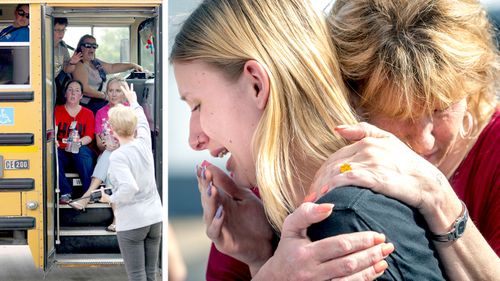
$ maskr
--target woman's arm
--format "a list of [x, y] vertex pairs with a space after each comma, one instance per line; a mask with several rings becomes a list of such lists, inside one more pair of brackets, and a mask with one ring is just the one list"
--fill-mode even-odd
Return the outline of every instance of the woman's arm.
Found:
[[80, 139], [82, 145], [87, 145], [91, 143], [93, 139], [94, 135], [94, 130], [95, 122], [93, 113], [89, 110], [82, 107], [83, 113], [78, 121], [86, 125], [82, 126], [86, 129], [85, 130], [81, 136]]
[[76, 66], [81, 60], [83, 56], [81, 52], [74, 52], [70, 59], [68, 53], [68, 60], [64, 62], [64, 66], [63, 70], [64, 72], [69, 74], [73, 73], [76, 68]]
[[[361, 123], [355, 126], [343, 126], [337, 131], [343, 136], [348, 139], [359, 142], [343, 148], [329, 158], [318, 172], [313, 187], [318, 191], [325, 187], [336, 187], [346, 185], [357, 185], [369, 188], [376, 192], [395, 198], [419, 209], [433, 233], [446, 233], [462, 211], [462, 204], [444, 175], [434, 166], [419, 156], [391, 134], [365, 123]], [[475, 226], [473, 221], [469, 219], [463, 236], [456, 241], [446, 243], [434, 242], [450, 279], [455, 280], [492, 280], [500, 276], [500, 260]], [[340, 174], [339, 167], [344, 163], [350, 163], [352, 171]]]
[[136, 71], [141, 72], [144, 70], [141, 66], [134, 63], [108, 63], [101, 61], [101, 63], [105, 71], [110, 74], [122, 72], [127, 71], [132, 69]]
[[87, 145], [91, 143], [92, 142], [92, 138], [88, 137], [89, 136], [85, 136], [80, 139], [82, 145]]
[[103, 92], [99, 92], [98, 90], [93, 88], [89, 86], [88, 81], [88, 74], [84, 67], [83, 63], [78, 63], [76, 66], [75, 70], [72, 74], [74, 79], [79, 81], [82, 83], [83, 87], [83, 93], [85, 96], [102, 99], [105, 99], [105, 95]]
[[143, 109], [137, 102], [137, 96], [134, 90], [133, 83], [130, 87], [125, 83], [124, 85], [120, 86], [123, 93], [127, 100], [130, 104], [130, 107], [134, 109], [136, 113], [138, 120], [136, 128], [137, 133], [136, 138], [144, 140], [149, 147], [152, 147], [151, 133], [148, 122]]

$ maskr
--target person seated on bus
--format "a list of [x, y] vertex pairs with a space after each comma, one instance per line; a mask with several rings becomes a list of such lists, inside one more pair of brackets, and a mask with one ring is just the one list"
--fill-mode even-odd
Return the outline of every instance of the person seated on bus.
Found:
[[81, 179], [82, 187], [84, 192], [88, 190], [94, 165], [95, 153], [88, 145], [93, 141], [94, 133], [94, 115], [90, 110], [80, 105], [80, 101], [83, 96], [83, 86], [81, 82], [77, 80], [70, 80], [65, 87], [65, 93], [66, 103], [63, 105], [57, 105], [54, 112], [57, 129], [57, 135], [58, 151], [57, 149], [59, 172], [59, 187], [61, 195], [59, 202], [61, 204], [66, 204], [70, 202], [72, 197], [72, 186], [66, 177], [65, 173], [68, 167], [74, 166]]
[[[123, 104], [129, 106], [120, 88], [126, 83], [124, 79], [117, 77], [113, 77], [108, 82], [106, 88], [106, 92], [109, 99], [109, 103], [98, 111], [95, 118], [95, 133], [97, 146], [101, 153], [98, 159], [92, 175], [90, 186], [81, 199], [72, 200], [74, 201], [68, 204], [76, 210], [81, 211], [85, 209], [90, 200], [91, 192], [97, 189], [101, 184], [106, 182], [109, 163], [109, 157], [112, 151], [119, 147], [118, 141], [112, 136], [108, 122], [108, 111], [118, 104]], [[115, 221], [113, 218], [113, 222], [105, 229], [114, 233], [115, 230]]]
[[14, 14], [15, 18], [13, 24], [3, 29], [0, 33], [0, 42], [29, 42], [29, 4], [17, 4]]
[[141, 66], [134, 63], [107, 63], [96, 58], [96, 49], [100, 46], [96, 43], [96, 39], [91, 35], [85, 35], [80, 38], [75, 52], [82, 52], [82, 59], [76, 66], [75, 70], [72, 74], [74, 79], [82, 81], [84, 87], [83, 90], [84, 97], [82, 101], [83, 105], [90, 109], [95, 113], [101, 108], [107, 104], [107, 97], [106, 93], [102, 91], [104, 83], [106, 82], [106, 75], [116, 73], [132, 70], [143, 72], [143, 68]]
[[81, 60], [82, 56], [81, 52], [74, 52], [72, 56], [70, 57], [68, 48], [74, 50], [74, 49], [66, 44], [63, 40], [66, 30], [68, 23], [68, 19], [64, 17], [60, 17], [58, 18], [54, 18], [54, 74], [57, 93], [56, 100], [56, 104], [64, 104], [64, 86], [71, 78], [71, 74], [75, 69], [77, 63]]

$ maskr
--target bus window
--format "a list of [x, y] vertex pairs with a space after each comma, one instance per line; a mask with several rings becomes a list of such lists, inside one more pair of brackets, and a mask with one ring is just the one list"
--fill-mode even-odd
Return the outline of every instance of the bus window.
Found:
[[19, 5], [11, 4], [2, 4], [0, 7], [0, 85], [23, 85], [30, 84], [29, 78], [30, 72], [29, 25], [29, 16], [30, 8], [28, 4]]
[[146, 69], [150, 71], [154, 71], [155, 55], [155, 43], [156, 45], [155, 32], [156, 28], [154, 19], [149, 19], [141, 23], [139, 27], [140, 49], [140, 54], [139, 63]]
[[29, 79], [29, 46], [0, 46], [0, 85], [21, 85], [30, 84]]
[[79, 40], [83, 35], [88, 34], [92, 34], [92, 30], [90, 26], [74, 26], [72, 22], [73, 19], [69, 18], [69, 22], [67, 27], [66, 28], [67, 30], [64, 37], [64, 40], [66, 44], [74, 48], [76, 48]]
[[130, 56], [129, 39], [130, 35], [130, 31], [129, 27], [94, 27], [94, 36], [96, 37], [96, 41], [99, 43], [98, 58], [106, 62], [110, 62], [114, 63], [119, 62], [127, 62], [131, 61]]

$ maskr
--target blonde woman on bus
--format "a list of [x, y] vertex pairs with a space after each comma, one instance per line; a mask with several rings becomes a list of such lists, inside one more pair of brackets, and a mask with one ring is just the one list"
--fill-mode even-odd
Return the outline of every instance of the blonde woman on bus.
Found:
[[102, 196], [100, 201], [114, 204], [115, 208], [117, 238], [129, 280], [131, 281], [156, 280], [156, 272], [158, 265], [159, 249], [161, 237], [162, 213], [162, 206], [155, 179], [154, 162], [149, 124], [142, 108], [137, 102], [137, 97], [132, 84], [130, 88], [126, 83], [121, 85], [121, 89], [131, 106], [117, 105], [109, 110], [109, 122], [113, 135], [119, 141], [120, 147], [113, 151], [110, 157], [108, 176], [113, 194], [108, 196], [102, 189]]
[[102, 90], [106, 81], [106, 75], [132, 70], [143, 72], [143, 68], [135, 63], [108, 63], [97, 59], [96, 52], [99, 46], [96, 42], [96, 38], [91, 35], [85, 35], [80, 38], [75, 51], [83, 54], [81, 62], [76, 65], [76, 69], [72, 74], [74, 78], [82, 81], [84, 88], [84, 93], [85, 97], [82, 101], [83, 105], [90, 109], [95, 113], [101, 108], [107, 104], [108, 97], [105, 91]]
[[[267, 216], [275, 229], [283, 234], [283, 240], [287, 239], [287, 232], [283, 230], [285, 219], [307, 199], [314, 175], [328, 156], [348, 143], [333, 131], [338, 124], [355, 124], [356, 119], [349, 105], [325, 22], [307, 0], [223, 0], [219, 1], [204, 1], [188, 18], [177, 35], [170, 55], [181, 97], [191, 108], [189, 144], [196, 150], [209, 150], [214, 157], [232, 153], [226, 164], [236, 184], [248, 188], [258, 187]], [[373, 230], [384, 233], [390, 242], [383, 248], [396, 249], [398, 254], [387, 256], [375, 275], [387, 280], [394, 280], [409, 276], [417, 276], [426, 280], [444, 280], [435, 249], [429, 239], [430, 233], [419, 212], [397, 201], [361, 188], [349, 186], [331, 191], [323, 196], [324, 204], [315, 205], [308, 203], [304, 204], [329, 217], [307, 229], [312, 241], [349, 232]], [[281, 243], [274, 254], [271, 246], [266, 253], [234, 251], [234, 257], [248, 264], [255, 280], [271, 280], [265, 274], [274, 274], [269, 267], [275, 266], [286, 251]], [[208, 183], [200, 188], [203, 203], [209, 197], [218, 196], [217, 182]], [[221, 200], [211, 214], [215, 220], [224, 220], [227, 209]], [[322, 276], [312, 280], [332, 279], [330, 272], [321, 272]], [[287, 275], [279, 278], [293, 279], [302, 277]], [[215, 243], [224, 243], [217, 237], [212, 237]], [[220, 276], [213, 276], [211, 280], [225, 280]], [[271, 236], [261, 243], [270, 243]]]

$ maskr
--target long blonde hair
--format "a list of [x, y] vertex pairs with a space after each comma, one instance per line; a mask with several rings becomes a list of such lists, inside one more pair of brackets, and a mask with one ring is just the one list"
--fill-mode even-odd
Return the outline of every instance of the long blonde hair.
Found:
[[415, 118], [425, 114], [431, 114], [436, 107], [446, 107], [466, 97], [468, 104], [468, 108], [475, 120], [473, 135], [477, 134], [484, 123], [488, 121], [497, 104], [497, 95], [499, 91], [500, 56], [495, 43], [491, 25], [484, 10], [476, 0], [338, 0], [334, 4], [328, 18], [333, 40], [338, 52], [342, 73], [347, 83], [351, 87], [353, 104], [369, 119], [370, 115], [380, 113], [392, 118]]
[[257, 181], [268, 218], [276, 228], [280, 229], [286, 215], [295, 209], [309, 187], [302, 184], [311, 182], [314, 173], [329, 155], [348, 143], [333, 132], [337, 124], [354, 124], [356, 120], [347, 100], [347, 92], [342, 82], [338, 65], [326, 25], [325, 19], [316, 12], [307, 0], [210, 0], [204, 2], [189, 16], [176, 37], [170, 57], [171, 62], [185, 62], [199, 60], [214, 66], [221, 71], [230, 79], [237, 79], [242, 72], [245, 61], [256, 60], [264, 66], [269, 76], [270, 90], [268, 102], [253, 139]]

